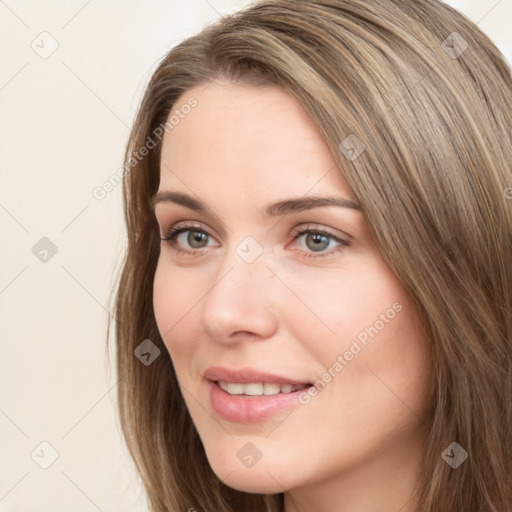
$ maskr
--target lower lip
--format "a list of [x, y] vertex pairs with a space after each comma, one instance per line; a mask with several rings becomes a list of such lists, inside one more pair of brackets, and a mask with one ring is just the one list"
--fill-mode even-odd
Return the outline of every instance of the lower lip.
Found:
[[251, 396], [231, 395], [220, 388], [216, 382], [208, 381], [210, 388], [210, 398], [213, 408], [218, 415], [222, 418], [229, 421], [239, 423], [251, 423], [260, 421], [270, 417], [292, 406], [300, 403], [298, 399], [300, 394], [304, 392], [307, 388], [288, 393], [281, 393], [274, 395]]

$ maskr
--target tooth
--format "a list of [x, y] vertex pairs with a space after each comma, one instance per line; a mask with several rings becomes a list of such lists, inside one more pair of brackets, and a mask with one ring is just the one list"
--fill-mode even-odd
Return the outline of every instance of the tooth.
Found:
[[279, 384], [275, 383], [230, 383], [223, 381], [217, 381], [220, 388], [232, 395], [247, 395], [251, 396], [274, 395], [281, 393], [289, 393], [301, 390], [307, 387], [306, 385]]
[[261, 383], [248, 383], [250, 384], [245, 384], [245, 386], [243, 386], [243, 392], [248, 395], [254, 396], [263, 394], [263, 384]]
[[231, 395], [241, 395], [244, 391], [244, 385], [242, 384], [229, 382], [225, 382], [221, 380], [218, 381], [219, 387], [221, 389], [222, 389]]
[[264, 383], [263, 386], [263, 394], [266, 395], [274, 395], [279, 393], [280, 392], [280, 388], [279, 384], [269, 383]]
[[241, 383], [226, 383], [227, 387], [226, 391], [230, 394], [235, 395], [243, 394], [244, 392], [244, 385]]

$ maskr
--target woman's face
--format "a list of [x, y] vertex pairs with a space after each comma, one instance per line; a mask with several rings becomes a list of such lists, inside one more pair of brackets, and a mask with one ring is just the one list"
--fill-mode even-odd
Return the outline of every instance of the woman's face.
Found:
[[[179, 229], [170, 241], [163, 241], [154, 281], [154, 309], [159, 330], [171, 356], [184, 399], [215, 473], [229, 486], [249, 492], [266, 493], [297, 489], [340, 489], [343, 481], [357, 486], [379, 475], [397, 478], [402, 468], [413, 468], [425, 437], [424, 417], [430, 382], [430, 350], [420, 331], [401, 285], [382, 259], [355, 198], [316, 127], [293, 97], [275, 87], [259, 88], [217, 82], [186, 92], [172, 110], [180, 112], [163, 141], [159, 195], [155, 210], [162, 238], [172, 229]], [[180, 108], [188, 102], [195, 108]]]

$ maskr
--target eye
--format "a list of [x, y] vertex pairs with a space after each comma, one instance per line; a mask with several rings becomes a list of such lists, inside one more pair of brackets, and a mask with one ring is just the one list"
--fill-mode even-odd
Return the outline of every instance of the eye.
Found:
[[180, 252], [184, 251], [189, 253], [196, 252], [201, 249], [209, 246], [216, 245], [212, 236], [203, 229], [198, 226], [184, 225], [179, 226], [173, 226], [161, 240], [169, 243], [176, 251]]
[[308, 226], [307, 228], [297, 228], [291, 233], [298, 246], [300, 250], [305, 251], [303, 257], [318, 257], [327, 256], [344, 248], [350, 245], [348, 241], [343, 239], [324, 229], [316, 228], [316, 229]]
[[[312, 227], [309, 225], [306, 227], [292, 229], [291, 235], [303, 257], [321, 257], [333, 255], [335, 253], [350, 245], [348, 241], [324, 229]], [[179, 224], [170, 228], [161, 240], [167, 242], [177, 253], [199, 254], [203, 248], [220, 245], [215, 240], [202, 226], [196, 225], [187, 225]]]

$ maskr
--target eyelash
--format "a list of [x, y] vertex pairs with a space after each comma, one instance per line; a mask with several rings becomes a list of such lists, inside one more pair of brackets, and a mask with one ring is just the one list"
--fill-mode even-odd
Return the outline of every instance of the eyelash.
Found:
[[[338, 237], [324, 229], [307, 227], [305, 228], [295, 228], [291, 233], [293, 240], [298, 240], [301, 236], [309, 234], [320, 234], [338, 243], [339, 245], [329, 251], [313, 252], [302, 251], [302, 257], [311, 258], [325, 257], [333, 255], [333, 253], [337, 252], [350, 245], [349, 242]], [[179, 234], [190, 231], [196, 231], [211, 237], [209, 233], [201, 227], [196, 225], [186, 225], [178, 227], [171, 227], [163, 238], [161, 236], [160, 240], [166, 242], [178, 253], [184, 253], [193, 255], [197, 255], [202, 250], [200, 249], [190, 250], [177, 247], [176, 239]]]

